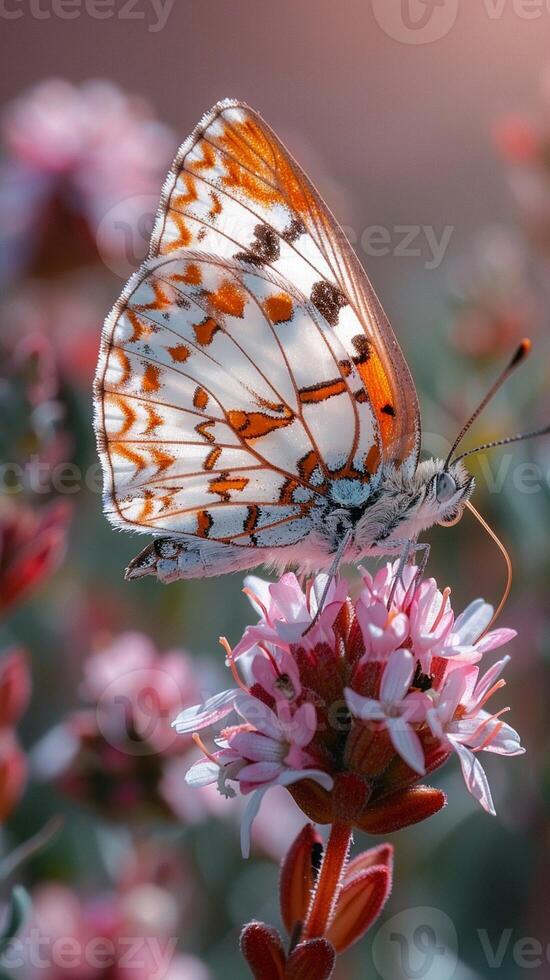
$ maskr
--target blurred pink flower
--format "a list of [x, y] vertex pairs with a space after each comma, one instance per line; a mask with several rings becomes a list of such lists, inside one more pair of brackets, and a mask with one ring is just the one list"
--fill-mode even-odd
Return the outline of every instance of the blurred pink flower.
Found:
[[[146, 101], [126, 94], [111, 82], [98, 80], [76, 85], [62, 79], [50, 79], [38, 84], [12, 101], [4, 111], [1, 126], [6, 156], [3, 175], [4, 193], [0, 193], [0, 209], [5, 212], [10, 252], [18, 251], [23, 259], [41, 248], [52, 202], [60, 224], [65, 223], [65, 239], [72, 238], [81, 262], [97, 258], [97, 229], [102, 226], [101, 249], [116, 253], [127, 246], [113, 222], [104, 224], [106, 215], [117, 205], [116, 220], [134, 227], [143, 215], [143, 199], [155, 194], [175, 148], [174, 140], [168, 128], [155, 120]], [[74, 215], [82, 215], [88, 226], [90, 241], [86, 251], [83, 231], [74, 220]], [[55, 242], [70, 264], [71, 255], [62, 241]], [[29, 239], [34, 231], [35, 242], [22, 247], [18, 239]], [[17, 212], [10, 213], [9, 206], [14, 199], [20, 203]], [[53, 257], [41, 251], [44, 262], [51, 263]]]
[[[481, 749], [513, 755], [522, 753], [518, 733], [484, 711], [486, 700], [502, 685], [489, 683], [504, 664], [494, 667], [475, 688], [478, 660], [516, 635], [511, 629], [486, 632], [493, 612], [490, 605], [477, 599], [455, 620], [447, 589], [441, 592], [432, 578], [418, 583], [416, 566], [406, 567], [402, 581], [393, 589], [397, 565], [388, 565], [374, 576], [364, 571], [363, 587], [356, 601], [347, 598], [344, 580], [335, 583], [314, 627], [303, 640], [295, 631], [299, 622], [307, 629], [312, 620], [303, 614], [309, 600], [286, 575], [280, 587], [254, 582], [250, 594], [263, 613], [259, 625], [245, 630], [245, 642], [235, 647], [252, 682], [248, 685], [238, 674], [234, 652], [226, 651], [237, 686], [183, 711], [174, 722], [177, 732], [187, 734], [212, 726], [235, 710], [243, 721], [222, 730], [213, 752], [196, 736], [205, 756], [189, 769], [186, 779], [193, 787], [216, 783], [221, 794], [234, 795], [233, 784], [250, 799], [241, 827], [243, 852], [248, 853], [250, 828], [265, 793], [271, 786], [284, 785], [309, 818], [320, 823], [346, 823], [374, 833], [384, 833], [425, 818], [445, 803], [440, 791], [415, 786], [420, 776], [439, 767], [454, 750], [461, 759], [469, 790], [485, 805], [489, 799], [477, 754]], [[321, 596], [327, 578], [320, 576], [309, 592]], [[458, 698], [449, 698], [448, 691], [459, 691]]]
[[117, 883], [115, 889], [82, 897], [66, 886], [53, 882], [42, 883], [32, 892], [33, 912], [23, 949], [25, 960], [22, 972], [25, 980], [58, 980], [69, 973], [81, 980], [191, 980], [209, 980], [210, 973], [198, 958], [178, 953], [177, 946], [181, 923], [177, 894], [155, 880], [143, 878], [124, 885]]

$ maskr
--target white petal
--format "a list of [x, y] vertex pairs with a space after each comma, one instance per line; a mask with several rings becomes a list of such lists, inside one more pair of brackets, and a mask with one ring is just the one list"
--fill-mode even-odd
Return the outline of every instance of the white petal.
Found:
[[393, 745], [400, 756], [406, 763], [411, 768], [420, 775], [425, 774], [425, 763], [423, 749], [419, 738], [415, 731], [405, 722], [403, 718], [387, 718], [386, 725]]
[[241, 692], [235, 689], [231, 689], [220, 693], [209, 699], [205, 703], [190, 707], [181, 712], [172, 724], [178, 733], [191, 733], [199, 729], [205, 728], [223, 718], [233, 710], [235, 703]]
[[487, 693], [497, 680], [509, 662], [511, 658], [507, 656], [494, 664], [483, 676], [476, 685], [473, 697], [474, 703], [471, 707], [471, 710], [475, 710], [475, 706], [481, 702]]
[[415, 666], [414, 656], [407, 650], [396, 650], [388, 659], [382, 678], [380, 693], [380, 701], [385, 705], [395, 704], [403, 699], [409, 688], [413, 677]]
[[302, 769], [300, 770], [285, 770], [278, 779], [277, 782], [280, 785], [287, 786], [305, 779], [309, 779], [314, 781], [321, 785], [325, 790], [329, 791], [333, 788], [334, 782], [331, 776], [324, 771], [312, 769]]
[[484, 770], [476, 755], [459, 742], [453, 739], [452, 741], [453, 747], [458, 754], [465, 782], [469, 791], [485, 810], [493, 815], [496, 813], [488, 781]]
[[[270, 787], [265, 787], [253, 792], [244, 813], [241, 826], [241, 848], [243, 857], [248, 858], [250, 851], [250, 836], [252, 824], [259, 810], [264, 795]], [[328, 791], [332, 789], [334, 784], [333, 780], [325, 771], [313, 770], [287, 770], [282, 773], [277, 780], [278, 785], [287, 786], [305, 779], [312, 779]]]
[[252, 793], [246, 807], [242, 818], [240, 835], [241, 843], [241, 851], [244, 858], [248, 858], [250, 854], [250, 841], [251, 829], [253, 822], [259, 811], [263, 797], [267, 789], [259, 789]]
[[480, 597], [469, 604], [469, 606], [459, 615], [454, 624], [452, 638], [462, 645], [466, 645], [475, 644], [483, 632], [489, 624], [493, 615], [493, 607]]
[[385, 717], [385, 713], [378, 701], [361, 696], [350, 688], [346, 688], [344, 693], [347, 706], [354, 717], [364, 720], [382, 721]]
[[258, 699], [252, 696], [241, 693], [238, 700], [235, 705], [237, 711], [244, 719], [264, 734], [277, 740], [281, 740], [282, 733], [281, 726], [275, 713], [266, 705]]
[[[271, 603], [270, 587], [272, 583], [253, 575], [247, 575], [244, 580], [245, 588], [258, 597], [263, 606], [269, 611]], [[251, 596], [247, 596], [256, 611], [258, 607]], [[260, 608], [261, 615], [264, 616]]]
[[203, 787], [211, 784], [217, 781], [220, 773], [220, 767], [209, 760], [200, 760], [191, 767], [185, 775], [185, 780], [186, 784], [192, 787], [197, 788]]

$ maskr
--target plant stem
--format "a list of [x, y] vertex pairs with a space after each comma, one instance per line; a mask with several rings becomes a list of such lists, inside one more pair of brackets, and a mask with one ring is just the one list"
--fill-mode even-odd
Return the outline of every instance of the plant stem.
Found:
[[345, 824], [336, 823], [332, 826], [328, 842], [324, 854], [319, 874], [303, 929], [301, 940], [316, 938], [324, 936], [332, 920], [341, 889], [343, 874], [347, 861], [352, 835], [352, 828]]

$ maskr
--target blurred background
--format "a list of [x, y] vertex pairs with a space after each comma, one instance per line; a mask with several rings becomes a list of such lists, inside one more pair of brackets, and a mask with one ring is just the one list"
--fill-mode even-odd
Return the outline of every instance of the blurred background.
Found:
[[[252, 859], [240, 858], [238, 807], [210, 792], [187, 791], [182, 776], [197, 751], [185, 738], [174, 739], [168, 723], [178, 710], [216, 687], [224, 667], [218, 636], [237, 642], [250, 615], [239, 576], [162, 586], [151, 581], [124, 584], [122, 571], [141, 543], [112, 530], [102, 516], [99, 471], [92, 430], [91, 387], [103, 317], [145, 253], [161, 185], [176, 148], [214, 101], [229, 96], [246, 100], [264, 115], [312, 177], [348, 233], [390, 316], [420, 390], [427, 451], [442, 453], [519, 339], [532, 336], [536, 352], [477, 423], [470, 445], [542, 424], [550, 418], [550, 64], [547, 60], [550, 4], [488, 0], [467, 6], [456, 1], [339, 0], [216, 3], [212, 0], [5, 0], [0, 13], [0, 57], [5, 74], [0, 121], [0, 423], [1, 471], [0, 520], [0, 805], [4, 899], [13, 881], [23, 882], [33, 897], [32, 920], [48, 938], [154, 936], [172, 964], [164, 974], [156, 962], [81, 965], [68, 970], [80, 980], [198, 980], [247, 976], [236, 947], [239, 927], [253, 915], [277, 923], [277, 863], [303, 819], [283, 790], [276, 790], [258, 820]], [[528, 754], [505, 765], [488, 766], [499, 816], [492, 820], [465, 794], [455, 762], [437, 776], [451, 803], [441, 815], [396, 836], [396, 886], [382, 922], [404, 911], [428, 906], [445, 914], [459, 964], [414, 974], [432, 980], [550, 976], [548, 885], [550, 875], [548, 701], [549, 694], [550, 440], [476, 458], [477, 506], [507, 544], [515, 565], [514, 590], [500, 622], [518, 629], [506, 698]], [[456, 610], [479, 594], [497, 603], [505, 580], [502, 559], [482, 528], [468, 514], [456, 528], [433, 530], [430, 571], [452, 590]], [[398, 964], [376, 971], [371, 950], [373, 936], [342, 959], [337, 977], [400, 980]], [[6, 976], [57, 978], [68, 973], [29, 957], [21, 967], [1, 963]], [[61, 813], [65, 821], [46, 847], [26, 843]], [[135, 732], [135, 710], [152, 720], [150, 736]]]

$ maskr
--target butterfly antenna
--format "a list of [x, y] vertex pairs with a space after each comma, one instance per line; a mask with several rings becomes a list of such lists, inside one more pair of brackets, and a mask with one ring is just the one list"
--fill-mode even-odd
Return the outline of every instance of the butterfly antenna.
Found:
[[550, 434], [550, 424], [539, 429], [524, 433], [485, 443], [473, 449], [466, 451], [454, 459], [453, 462], [456, 462], [482, 451], [493, 448], [531, 439]]
[[508, 378], [525, 359], [531, 349], [531, 341], [526, 338], [521, 341], [511, 360], [497, 378], [487, 393], [465, 424], [455, 440], [445, 462], [444, 470], [447, 470], [455, 452], [465, 435], [484, 409]]
[[484, 636], [489, 632], [500, 615], [503, 608], [509, 596], [511, 589], [513, 576], [512, 563], [508, 552], [505, 546], [487, 522], [470, 501], [466, 501], [466, 506], [480, 523], [498, 547], [504, 559], [507, 573], [507, 578], [505, 588], [501, 600], [488, 625], [481, 635]]

